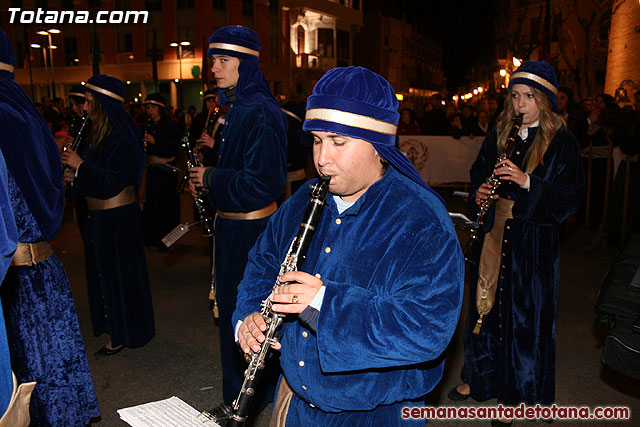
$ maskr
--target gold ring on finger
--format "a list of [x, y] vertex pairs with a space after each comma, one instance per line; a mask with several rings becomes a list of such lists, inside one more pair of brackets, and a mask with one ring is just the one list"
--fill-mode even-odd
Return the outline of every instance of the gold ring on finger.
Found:
[[294, 294], [292, 298], [292, 303], [298, 303], [299, 299], [297, 294]]

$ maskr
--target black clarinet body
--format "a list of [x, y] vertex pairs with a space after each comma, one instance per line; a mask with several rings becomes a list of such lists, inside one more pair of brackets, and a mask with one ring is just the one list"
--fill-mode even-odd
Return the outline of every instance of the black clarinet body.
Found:
[[[206, 193], [202, 190], [199, 190], [196, 196], [195, 201], [199, 216], [203, 223], [203, 236], [208, 237], [212, 236], [216, 233], [214, 231], [213, 216], [208, 203], [204, 197]], [[188, 178], [188, 169], [194, 167], [199, 166], [199, 162], [197, 161], [189, 140], [189, 132], [187, 129], [182, 139], [182, 145], [188, 154], [186, 175], [183, 181], [183, 185]]]
[[[465, 261], [475, 266], [478, 262], [480, 255], [480, 234], [486, 220], [486, 217], [493, 203], [493, 199], [489, 197], [480, 204], [480, 209], [477, 215], [476, 220], [477, 228], [470, 228], [470, 238], [466, 250], [464, 251]], [[513, 125], [506, 141], [504, 149], [497, 158], [496, 165], [510, 158], [515, 146], [516, 137], [522, 124], [523, 114], [520, 114], [513, 117]], [[486, 183], [490, 185], [492, 194], [497, 190], [501, 183], [499, 178], [494, 172], [487, 178]]]
[[[65, 145], [63, 152], [67, 151], [67, 148], [77, 152], [81, 149], [87, 133], [90, 128], [89, 124], [90, 122], [88, 115], [77, 119], [81, 120], [81, 124], [73, 127], [78, 129], [76, 132], [74, 128], [75, 135], [74, 139], [72, 143], [68, 148]], [[69, 165], [63, 164], [62, 167], [62, 174], [64, 174], [69, 167]], [[77, 123], [75, 119], [73, 123]]]
[[[240, 392], [232, 406], [233, 411], [228, 418], [221, 420], [213, 419], [218, 423], [227, 427], [239, 427], [244, 426], [249, 410], [252, 399], [268, 354], [271, 346], [276, 342], [279, 329], [285, 316], [272, 310], [272, 302], [266, 298], [261, 305], [261, 313], [267, 325], [267, 329], [264, 333], [265, 339], [261, 346], [260, 351], [251, 355], [249, 365], [244, 375], [245, 378]], [[280, 281], [280, 277], [286, 272], [299, 270], [303, 264], [328, 194], [330, 178], [321, 178], [313, 187], [310, 202], [306, 209], [298, 232], [293, 240], [284, 260], [281, 265], [278, 276], [274, 285], [274, 289], [287, 284]]]

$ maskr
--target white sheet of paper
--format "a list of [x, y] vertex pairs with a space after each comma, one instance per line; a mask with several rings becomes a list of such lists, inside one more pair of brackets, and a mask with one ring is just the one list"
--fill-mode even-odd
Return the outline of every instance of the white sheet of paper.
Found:
[[198, 419], [199, 412], [178, 397], [174, 396], [167, 399], [148, 403], [132, 407], [120, 409], [117, 411], [121, 419], [133, 427], [220, 427], [218, 424], [210, 420]]

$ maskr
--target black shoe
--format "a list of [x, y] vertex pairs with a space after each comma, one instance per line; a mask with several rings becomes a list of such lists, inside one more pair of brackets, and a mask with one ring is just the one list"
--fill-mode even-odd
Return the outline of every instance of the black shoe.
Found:
[[214, 422], [226, 420], [230, 417], [233, 412], [232, 407], [223, 402], [218, 406], [213, 408], [208, 411], [207, 412]]
[[101, 349], [94, 353], [96, 357], [97, 356], [99, 357], [106, 356], [110, 356], [118, 354], [124, 348], [124, 344], [114, 349], [110, 349], [105, 346], [104, 345]]
[[469, 398], [471, 394], [463, 394], [459, 392], [458, 393], [457, 386], [456, 386], [449, 392], [447, 396], [450, 400], [455, 401], [463, 401]]
[[491, 426], [494, 427], [507, 427], [512, 426], [513, 422], [506, 423], [501, 421], [497, 419], [492, 419], [491, 422]]

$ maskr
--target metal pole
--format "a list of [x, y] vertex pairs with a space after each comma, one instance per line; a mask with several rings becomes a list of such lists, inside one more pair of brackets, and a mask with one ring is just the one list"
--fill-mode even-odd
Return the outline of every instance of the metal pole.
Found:
[[180, 87], [179, 104], [179, 108], [183, 110], [183, 93], [182, 72], [182, 68], [181, 64], [182, 54], [182, 46], [179, 41], [178, 45], [179, 65]]
[[47, 92], [50, 98], [51, 96], [49, 82], [49, 78], [47, 66], [47, 60], [46, 49], [43, 45], [42, 49], [44, 62], [45, 75], [45, 79], [47, 88]]
[[55, 82], [53, 60], [53, 50], [52, 46], [51, 33], [48, 32], [49, 49], [50, 57], [51, 78], [52, 98], [56, 98]]

